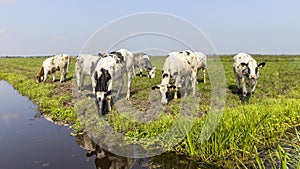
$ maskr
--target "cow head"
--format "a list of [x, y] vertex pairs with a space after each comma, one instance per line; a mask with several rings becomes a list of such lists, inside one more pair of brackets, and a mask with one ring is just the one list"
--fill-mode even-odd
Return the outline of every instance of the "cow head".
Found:
[[125, 60], [124, 56], [119, 52], [114, 51], [114, 52], [109, 53], [113, 55], [114, 56], [112, 57], [116, 59], [116, 63], [123, 63]]
[[159, 89], [159, 92], [161, 96], [161, 103], [164, 105], [166, 105], [168, 102], [169, 89], [172, 88], [176, 88], [176, 86], [172, 85], [169, 84], [170, 79], [170, 75], [168, 73], [164, 73], [163, 76], [162, 83], [158, 85], [152, 87], [152, 90]]
[[108, 70], [102, 68], [100, 71], [99, 76], [96, 70], [94, 76], [96, 82], [95, 93], [95, 100], [98, 112], [99, 115], [103, 115], [105, 112], [105, 108], [107, 100], [107, 96], [110, 96], [111, 94], [111, 90], [108, 89], [109, 83], [111, 80], [111, 76]]
[[36, 81], [40, 83], [43, 81], [44, 81], [44, 67], [42, 67], [38, 75], [37, 76]]
[[156, 71], [156, 67], [151, 67], [153, 68], [149, 68], [147, 69], [148, 77], [149, 78], [154, 78], [155, 76]]
[[244, 63], [244, 62], [241, 63], [242, 71], [243, 75], [250, 79], [254, 79], [254, 80], [258, 78], [259, 76], [259, 68], [264, 67], [266, 63], [264, 62], [257, 64], [258, 63], [254, 60], [250, 60], [248, 63]]

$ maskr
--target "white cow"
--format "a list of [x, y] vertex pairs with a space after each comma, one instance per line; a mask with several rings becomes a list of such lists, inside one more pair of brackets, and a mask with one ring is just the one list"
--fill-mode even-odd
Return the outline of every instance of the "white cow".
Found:
[[93, 88], [95, 89], [95, 93], [96, 103], [99, 115], [103, 115], [105, 111], [105, 106], [107, 102], [108, 111], [112, 110], [111, 109], [111, 102], [113, 82], [118, 80], [119, 84], [117, 93], [115, 98], [118, 98], [123, 87], [124, 80], [123, 79], [125, 72], [127, 76], [127, 93], [126, 98], [129, 99], [130, 95], [130, 87], [133, 71], [133, 53], [125, 49], [121, 49], [116, 51], [112, 52], [107, 56], [99, 60], [96, 66], [95, 71], [93, 76], [95, 79], [95, 83], [93, 83]]
[[[249, 54], [243, 53], [239, 53], [233, 57], [233, 68], [236, 79], [236, 82], [238, 87], [239, 93], [241, 90], [240, 85], [240, 81], [242, 81], [242, 100], [243, 102], [245, 98], [247, 94], [248, 93], [253, 93], [256, 87], [259, 75], [259, 68], [264, 67], [266, 63], [264, 62], [257, 64], [256, 60], [252, 58]], [[246, 86], [247, 84], [250, 88], [250, 91], [247, 90]]]
[[185, 51], [181, 52], [175, 52], [169, 53], [169, 54], [163, 66], [162, 80], [160, 84], [153, 87], [151, 88], [154, 89], [159, 89], [159, 91], [161, 95], [161, 103], [165, 105], [166, 104], [168, 103], [168, 98], [169, 88], [171, 88], [175, 89], [174, 98], [178, 98], [177, 93], [182, 86], [184, 85], [185, 90], [184, 94], [186, 95], [187, 94], [187, 90], [189, 83], [190, 79], [192, 82], [192, 94], [195, 95], [196, 89], [196, 55], [192, 52], [188, 51]]
[[207, 57], [204, 53], [200, 52], [195, 52], [197, 56], [197, 78], [200, 78], [200, 72], [199, 72], [202, 68], [203, 74], [203, 82], [206, 83], [206, 71], [207, 61]]
[[60, 83], [61, 81], [62, 83], [65, 79], [68, 72], [68, 70], [70, 62], [70, 56], [66, 54], [59, 54], [61, 55], [56, 55], [49, 58], [48, 58], [43, 62], [42, 67], [37, 77], [37, 82], [45, 82], [49, 73], [52, 73], [53, 81], [55, 81], [55, 73], [58, 69], [61, 73]]
[[135, 52], [133, 53], [134, 61], [133, 67], [134, 73], [135, 76], [135, 68], [138, 67], [140, 71], [140, 77], [142, 77], [142, 72], [144, 69], [147, 73], [148, 78], [154, 78], [155, 76], [156, 71], [156, 67], [153, 66], [149, 58], [149, 56], [144, 53], [140, 52]]
[[[77, 81], [78, 89], [79, 94], [82, 90], [84, 83], [84, 82], [86, 75], [89, 75], [91, 78], [92, 83], [94, 83], [94, 77], [91, 75], [93, 75], [97, 62], [101, 59], [99, 58], [101, 57], [90, 54], [79, 54], [77, 58], [76, 57], [75, 70], [76, 77]], [[94, 92], [94, 87], [93, 89], [93, 94]]]

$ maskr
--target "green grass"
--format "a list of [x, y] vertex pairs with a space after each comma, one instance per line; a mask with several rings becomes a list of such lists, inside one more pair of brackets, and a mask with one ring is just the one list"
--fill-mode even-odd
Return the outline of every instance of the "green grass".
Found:
[[[54, 119], [70, 122], [78, 132], [86, 127], [95, 127], [89, 124], [98, 124], [98, 128], [104, 124], [111, 126], [115, 131], [126, 135], [124, 142], [133, 143], [138, 141], [146, 148], [154, 144], [160, 144], [171, 145], [179, 140], [168, 135], [164, 135], [165, 131], [175, 124], [179, 126], [179, 133], [186, 135], [184, 140], [167, 150], [181, 154], [188, 155], [197, 160], [215, 166], [230, 168], [234, 167], [265, 168], [287, 167], [300, 168], [300, 141], [299, 137], [300, 121], [300, 56], [271, 56], [253, 55], [258, 62], [265, 61], [267, 65], [260, 70], [260, 75], [256, 91], [245, 104], [242, 104], [239, 95], [235, 94], [236, 88], [235, 78], [233, 74], [231, 56], [221, 56], [226, 79], [225, 89], [226, 97], [226, 102], [222, 116], [219, 123], [211, 137], [204, 142], [200, 142], [202, 128], [212, 107], [211, 92], [213, 84], [209, 80], [209, 74], [215, 78], [214, 58], [210, 58], [211, 68], [208, 72], [207, 83], [203, 84], [201, 80], [197, 86], [200, 94], [199, 108], [197, 112], [192, 112], [191, 119], [184, 119], [180, 113], [182, 102], [187, 103], [189, 98], [173, 100], [160, 112], [154, 120], [142, 123], [134, 116], [127, 112], [120, 112], [114, 107], [112, 112], [105, 116], [106, 120], [94, 114], [93, 108], [88, 109], [88, 119], [78, 117], [76, 113], [84, 111], [83, 107], [94, 102], [93, 98], [84, 99], [76, 103], [74, 110], [71, 89], [62, 94], [57, 92], [58, 87], [72, 87], [70, 80], [64, 84], [52, 83], [49, 78], [47, 83], [37, 84], [34, 79], [40, 68], [43, 58], [0, 58], [0, 79], [5, 79], [24, 95], [26, 95], [38, 105], [42, 113], [52, 114]], [[149, 99], [153, 93], [151, 87], [161, 82], [161, 70], [165, 57], [151, 57], [151, 62], [158, 68], [156, 78], [150, 80], [146, 77], [134, 77], [131, 88], [132, 93], [131, 104], [134, 108], [140, 110], [141, 116], [150, 117], [155, 115], [145, 113], [149, 108]], [[74, 58], [67, 78], [72, 78], [74, 71]], [[195, 122], [191, 129], [184, 122]], [[159, 141], [168, 138], [168, 142]]]

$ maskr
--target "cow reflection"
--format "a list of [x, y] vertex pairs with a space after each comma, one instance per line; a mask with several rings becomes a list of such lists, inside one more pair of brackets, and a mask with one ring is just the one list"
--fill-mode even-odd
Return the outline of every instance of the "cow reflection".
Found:
[[102, 149], [101, 147], [96, 144], [85, 134], [84, 135], [78, 136], [77, 136], [76, 140], [79, 146], [84, 149], [87, 150], [87, 157], [90, 157], [95, 155], [95, 164], [97, 169], [129, 169], [133, 166], [134, 162], [134, 160], [135, 159], [126, 157], [118, 156]]

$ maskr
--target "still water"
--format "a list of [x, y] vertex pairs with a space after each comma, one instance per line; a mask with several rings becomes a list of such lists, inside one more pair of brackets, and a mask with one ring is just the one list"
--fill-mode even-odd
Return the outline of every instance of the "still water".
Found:
[[5, 81], [0, 81], [0, 169], [75, 169], [115, 169], [122, 168], [127, 169], [168, 168], [199, 168], [194, 161], [185, 159], [185, 157], [169, 154], [164, 154], [147, 159], [136, 159], [117, 156], [102, 149], [92, 141], [85, 135], [76, 137], [70, 136], [70, 131], [67, 126], [55, 124], [48, 118], [41, 115], [38, 111], [38, 107], [31, 102], [28, 98], [21, 95], [9, 84]]
[[92, 159], [86, 157], [86, 150], [79, 147], [74, 137], [70, 136], [70, 130], [66, 127], [59, 126], [48, 121], [40, 116], [36, 106], [27, 98], [21, 95], [16, 91], [5, 81], [0, 81], [0, 169], [26, 169], [49, 168], [59, 168], [63, 169], [72, 168], [95, 168], [95, 165]]

